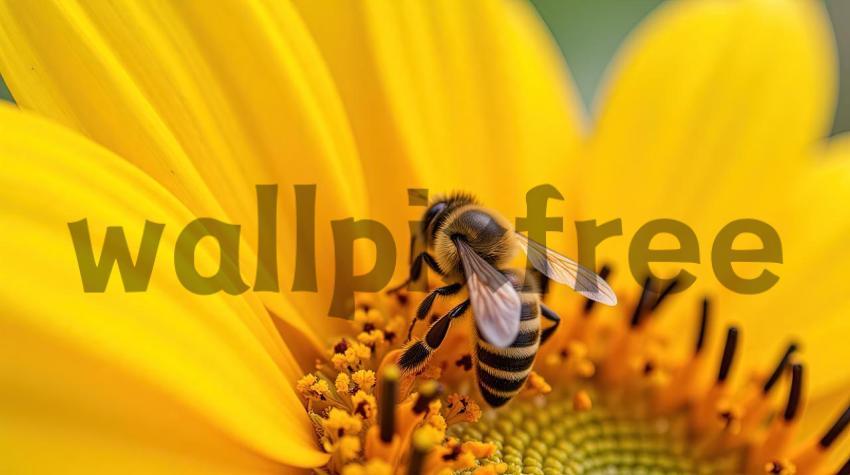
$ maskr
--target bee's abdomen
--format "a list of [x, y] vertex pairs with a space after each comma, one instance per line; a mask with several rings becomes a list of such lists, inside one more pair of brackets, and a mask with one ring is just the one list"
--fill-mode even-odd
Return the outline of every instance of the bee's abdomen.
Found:
[[479, 333], [476, 345], [476, 372], [480, 393], [487, 403], [494, 407], [502, 406], [517, 394], [522, 388], [531, 370], [539, 347], [540, 335], [540, 329], [539, 306], [537, 296], [533, 294], [521, 294], [522, 304], [520, 331], [514, 342], [508, 348], [498, 348], [485, 341]]

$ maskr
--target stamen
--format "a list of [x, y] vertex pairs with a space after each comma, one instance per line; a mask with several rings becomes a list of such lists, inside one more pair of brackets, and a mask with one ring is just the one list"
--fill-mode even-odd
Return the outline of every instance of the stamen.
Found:
[[382, 380], [380, 406], [379, 410], [380, 418], [380, 438], [385, 443], [391, 443], [395, 430], [395, 408], [397, 397], [398, 383], [400, 376], [400, 372], [397, 366], [393, 365], [386, 368], [383, 373]]
[[584, 390], [580, 390], [574, 395], [573, 402], [573, 409], [577, 412], [584, 412], [589, 411], [592, 407], [592, 400], [589, 394]]
[[707, 297], [702, 300], [702, 309], [698, 333], [695, 348], [695, 353], [700, 353], [704, 346], [706, 340], [708, 325], [710, 305], [709, 299]]
[[[751, 465], [781, 459], [791, 451], [791, 446], [798, 428], [802, 404], [803, 368], [802, 364], [794, 364], [791, 369], [792, 377], [787, 404], [782, 418], [775, 419], [769, 429], [766, 437], [760, 446], [753, 454]], [[795, 460], [794, 464], [801, 473], [812, 473], [804, 467], [808, 465]]]
[[650, 310], [651, 312], [655, 312], [665, 300], [676, 288], [679, 284], [679, 279], [674, 277], [668, 284], [661, 292], [655, 302], [651, 305]]
[[[827, 462], [831, 448], [844, 431], [850, 422], [850, 406], [848, 406], [821, 439], [807, 447], [795, 457], [795, 463], [801, 473], [823, 473], [822, 466]], [[850, 459], [838, 473], [846, 475], [850, 475]]]
[[737, 327], [732, 326], [728, 329], [722, 358], [717, 380], [722, 383], [726, 380], [731, 369], [737, 347], [739, 332]]
[[631, 328], [635, 328], [639, 326], [641, 322], [645, 312], [646, 303], [652, 286], [652, 277], [647, 277], [644, 281], [642, 291], [640, 295], [639, 300], [633, 312], [630, 323]]
[[836, 475], [850, 475], [850, 459], [848, 459], [845, 463], [839, 470]]
[[433, 446], [431, 439], [422, 429], [415, 431], [412, 438], [412, 451], [408, 468], [408, 475], [422, 475], [426, 457]]
[[792, 378], [787, 405], [784, 414], [784, 419], [789, 422], [795, 419], [799, 411], [799, 408], [802, 395], [803, 367], [801, 364], [794, 364], [792, 367]]
[[[773, 408], [771, 403], [770, 392], [778, 383], [791, 361], [793, 354], [798, 350], [798, 345], [794, 343], [790, 343], [787, 347], [774, 370], [766, 380], [761, 384], [756, 380], [752, 381], [748, 386], [746, 400], [746, 407], [744, 419], [742, 425], [742, 434], [751, 434], [758, 430], [759, 427]], [[792, 385], [793, 387], [795, 374], [792, 374]], [[796, 404], [800, 404], [798, 396]], [[786, 407], [786, 412], [792, 409]], [[789, 397], [797, 397], [789, 394]]]
[[778, 460], [767, 463], [765, 467], [765, 473], [776, 475], [793, 475], [796, 471], [795, 467], [789, 462], [784, 460], [780, 461]]
[[[610, 275], [611, 269], [610, 265], [605, 264], [601, 268], [598, 274], [602, 279], [607, 281], [608, 276]], [[586, 299], [583, 311], [584, 315], [589, 315], [593, 309], [596, 302], [590, 299]]]
[[413, 412], [416, 414], [423, 414], [428, 408], [430, 403], [439, 395], [440, 389], [439, 384], [434, 381], [428, 381], [420, 387], [418, 397], [413, 407]]
[[[729, 377], [739, 349], [740, 326], [728, 326], [720, 362], [708, 361], [708, 334], [713, 302], [703, 297], [692, 349], [694, 353], [683, 361], [666, 353], [671, 340], [653, 329], [653, 313], [673, 297], [683, 283], [675, 279], [663, 283], [648, 276], [637, 299], [615, 319], [578, 318], [546, 356], [546, 364], [563, 352], [551, 386], [535, 371], [530, 372], [523, 392], [505, 409], [482, 416], [482, 411], [466, 392], [474, 359], [466, 349], [443, 348], [436, 359], [404, 372], [402, 355], [411, 343], [403, 344], [404, 331], [420, 322], [427, 324], [429, 314], [410, 306], [398, 311], [398, 303], [388, 298], [389, 311], [380, 305], [362, 306], [355, 315], [355, 337], [347, 336], [331, 343], [328, 359], [297, 383], [316, 430], [318, 442], [330, 458], [324, 473], [404, 473], [415, 475], [442, 473], [581, 473], [585, 468], [618, 467], [640, 468], [641, 472], [705, 473], [820, 473], [839, 437], [850, 424], [850, 405], [821, 438], [813, 438], [804, 448], [793, 447], [805, 407], [805, 367], [796, 361], [797, 343], [787, 344], [774, 367], [747, 380], [744, 387], [733, 386]], [[789, 371], [790, 383], [785, 404], [780, 406], [769, 393], [784, 384], [785, 372]], [[716, 381], [707, 388], [702, 384], [706, 369], [716, 371]], [[412, 341], [430, 352], [435, 343], [417, 338]], [[647, 454], [642, 445], [646, 436], [655, 438]], [[587, 317], [595, 305], [589, 300], [582, 304]], [[850, 460], [836, 473], [850, 475]], [[604, 265], [599, 272], [606, 280], [612, 269]], [[663, 460], [656, 457], [656, 448], [663, 449]], [[442, 401], [444, 387], [453, 393]]]
[[793, 353], [797, 351], [798, 347], [797, 343], [790, 343], [774, 371], [769, 378], [768, 378], [763, 386], [763, 393], [766, 395], [779, 380], [783, 372], [787, 366]]
[[608, 264], [604, 264], [600, 269], [599, 273], [598, 274], [602, 279], [607, 281], [607, 279], [611, 272], [611, 266]]
[[829, 448], [841, 434], [850, 423], [850, 404], [820, 441], [819, 444], [823, 449]]

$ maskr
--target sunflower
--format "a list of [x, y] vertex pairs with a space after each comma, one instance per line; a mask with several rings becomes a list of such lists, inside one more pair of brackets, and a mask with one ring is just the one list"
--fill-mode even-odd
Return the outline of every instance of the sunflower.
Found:
[[[847, 452], [837, 446], [847, 423], [846, 319], [849, 221], [843, 205], [850, 196], [850, 140], [825, 138], [835, 99], [835, 57], [826, 15], [817, 2], [696, 0], [666, 3], [633, 33], [615, 59], [590, 120], [584, 117], [568, 71], [532, 7], [518, 1], [348, 2], [317, 0], [236, 2], [78, 2], [0, 1], [0, 71], [19, 107], [0, 106], [0, 144], [3, 241], [0, 334], [0, 470], [4, 473], [365, 473], [834, 473]], [[487, 409], [470, 386], [468, 329], [457, 327], [437, 358], [415, 374], [401, 374], [394, 364], [412, 323], [416, 339], [428, 325], [413, 318], [421, 293], [359, 295], [352, 322], [326, 317], [333, 285], [333, 236], [328, 221], [352, 217], [378, 220], [402, 243], [423, 209], [408, 205], [408, 189], [467, 190], [507, 217], [522, 216], [529, 188], [552, 183], [567, 199], [551, 204], [564, 221], [622, 219], [622, 237], [606, 240], [597, 250], [622, 303], [603, 309], [556, 287], [546, 300], [563, 318], [562, 326], [540, 354], [523, 394], [499, 411]], [[184, 256], [172, 252], [184, 224], [208, 216], [240, 225], [240, 268], [245, 282], [268, 270], [259, 265], [256, 184], [279, 184], [277, 231], [280, 291], [189, 293], [172, 270]], [[784, 263], [769, 268], [781, 278], [760, 295], [740, 295], [721, 287], [711, 269], [710, 242], [726, 222], [752, 217], [771, 224], [782, 238]], [[120, 225], [129, 249], [138, 249], [146, 220], [164, 224], [153, 271], [144, 292], [125, 292], [116, 276], [103, 293], [84, 293], [67, 225], [86, 218], [94, 250]], [[657, 218], [676, 218], [695, 229], [701, 258], [685, 266], [696, 282], [685, 291], [629, 275], [628, 240], [642, 224]], [[316, 184], [315, 242], [318, 292], [290, 291], [299, 221], [292, 190], [298, 184]], [[216, 273], [221, 253], [213, 241], [201, 240], [192, 258], [200, 272]], [[553, 249], [574, 249], [573, 232], [549, 236]], [[369, 269], [375, 251], [357, 246], [357, 269]], [[740, 265], [735, 271], [752, 278], [765, 267]], [[397, 259], [397, 277], [406, 274], [405, 259]], [[657, 265], [659, 275], [678, 269]]]

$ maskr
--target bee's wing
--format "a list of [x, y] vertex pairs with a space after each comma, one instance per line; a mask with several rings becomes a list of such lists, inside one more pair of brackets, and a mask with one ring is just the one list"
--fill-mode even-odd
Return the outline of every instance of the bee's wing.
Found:
[[502, 348], [507, 347], [514, 342], [519, 332], [521, 305], [520, 297], [508, 278], [480, 257], [468, 244], [461, 240], [455, 240], [461, 258], [471, 302], [475, 317], [476, 324], [485, 340], [495, 346]]
[[569, 286], [587, 298], [611, 306], [616, 305], [617, 298], [614, 292], [605, 280], [592, 271], [570, 259], [517, 232], [515, 234], [520, 245], [527, 255], [532, 266], [552, 280]]

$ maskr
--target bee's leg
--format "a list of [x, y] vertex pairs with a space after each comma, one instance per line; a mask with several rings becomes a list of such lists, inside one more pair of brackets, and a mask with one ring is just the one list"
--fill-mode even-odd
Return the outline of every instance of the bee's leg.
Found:
[[425, 318], [432, 307], [435, 300], [438, 295], [443, 296], [449, 296], [458, 293], [464, 285], [459, 283], [455, 283], [442, 287], [436, 288], [425, 297], [418, 307], [416, 316], [412, 320], [408, 331], [407, 340], [411, 339], [412, 332], [417, 321], [422, 320]]
[[394, 293], [405, 287], [412, 282], [416, 282], [420, 277], [422, 273], [422, 268], [423, 262], [436, 273], [440, 275], [445, 275], [445, 273], [440, 267], [434, 258], [428, 252], [422, 252], [414, 258], [410, 267], [409, 277], [399, 285], [388, 290], [387, 293]]
[[425, 318], [430, 310], [437, 296], [449, 296], [457, 294], [463, 288], [464, 284], [458, 283], [454, 283], [445, 286], [436, 288], [425, 297], [418, 307], [416, 318], [421, 320]]
[[544, 344], [554, 333], [557, 329], [560, 323], [560, 318], [557, 314], [544, 304], [540, 302], [540, 306], [541, 316], [554, 323], [555, 324], [545, 329], [541, 333], [541, 338], [540, 345]]
[[399, 359], [398, 363], [403, 372], [408, 372], [418, 370], [426, 363], [443, 342], [448, 332], [452, 320], [461, 316], [469, 309], [470, 301], [467, 299], [452, 309], [432, 324], [429, 328], [423, 339], [418, 339], [407, 346]]

